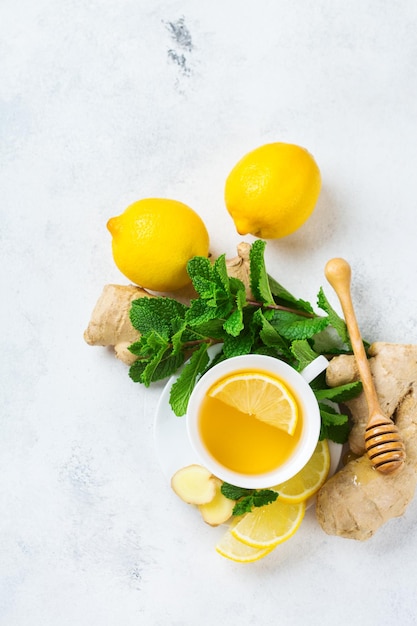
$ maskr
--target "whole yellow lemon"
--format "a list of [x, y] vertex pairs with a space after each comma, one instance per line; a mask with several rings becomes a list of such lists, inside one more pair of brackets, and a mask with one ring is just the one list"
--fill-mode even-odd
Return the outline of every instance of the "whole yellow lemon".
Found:
[[265, 239], [281, 238], [294, 232], [308, 219], [315, 207], [321, 188], [321, 178], [320, 171], [313, 157], [305, 148], [292, 144], [277, 142], [263, 145], [245, 155], [234, 167], [227, 178], [225, 186], [225, 204], [240, 235], [250, 234]]
[[209, 236], [204, 223], [197, 213], [187, 205], [175, 200], [156, 198], [146, 198], [133, 203], [120, 215], [109, 219], [107, 227], [112, 236], [112, 251], [114, 260], [118, 268], [130, 281], [150, 290], [160, 292], [176, 291], [191, 282], [186, 269], [188, 261], [195, 256], [209, 256]]

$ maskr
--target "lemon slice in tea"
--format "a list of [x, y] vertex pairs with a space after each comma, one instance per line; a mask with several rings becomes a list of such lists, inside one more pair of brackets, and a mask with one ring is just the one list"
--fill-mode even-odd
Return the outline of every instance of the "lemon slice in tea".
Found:
[[294, 397], [288, 388], [279, 380], [265, 373], [241, 372], [231, 375], [219, 381], [209, 390], [208, 395], [221, 401], [244, 413], [249, 414], [270, 425], [282, 429], [290, 435], [294, 434], [298, 418], [298, 408]]

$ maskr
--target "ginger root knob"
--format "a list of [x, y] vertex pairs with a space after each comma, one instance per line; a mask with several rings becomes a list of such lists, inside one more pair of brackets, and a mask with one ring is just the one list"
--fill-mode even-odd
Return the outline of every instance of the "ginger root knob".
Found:
[[142, 297], [154, 297], [139, 287], [131, 285], [126, 286], [109, 284], [103, 288], [102, 293], [93, 310], [89, 324], [84, 333], [84, 339], [91, 346], [113, 346], [117, 357], [129, 366], [138, 358], [128, 350], [128, 346], [139, 339], [139, 334], [130, 322], [129, 312], [132, 301]]

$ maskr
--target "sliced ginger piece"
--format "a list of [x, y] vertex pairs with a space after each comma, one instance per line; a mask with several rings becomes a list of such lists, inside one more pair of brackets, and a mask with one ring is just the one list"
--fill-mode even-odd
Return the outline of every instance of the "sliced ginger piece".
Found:
[[209, 470], [202, 466], [197, 464], [192, 464], [178, 470], [173, 476], [171, 480], [171, 486], [175, 493], [184, 501], [189, 504], [202, 505], [209, 503], [215, 498], [217, 486], [216, 479]]
[[203, 520], [208, 524], [212, 526], [218, 526], [229, 520], [232, 515], [234, 506], [236, 501], [225, 497], [221, 491], [222, 482], [219, 478], [214, 478], [216, 485], [216, 492], [214, 498], [209, 502], [198, 506], [201, 513]]

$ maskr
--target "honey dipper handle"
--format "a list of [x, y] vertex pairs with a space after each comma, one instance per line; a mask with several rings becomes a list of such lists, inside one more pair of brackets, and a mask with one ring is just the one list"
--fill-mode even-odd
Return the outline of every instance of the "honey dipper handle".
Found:
[[338, 296], [343, 312], [348, 329], [351, 342], [362, 382], [370, 416], [381, 411], [366, 353], [363, 344], [351, 298], [350, 284], [351, 282], [351, 269], [349, 264], [343, 258], [334, 258], [329, 260], [325, 267], [325, 275], [328, 281]]

